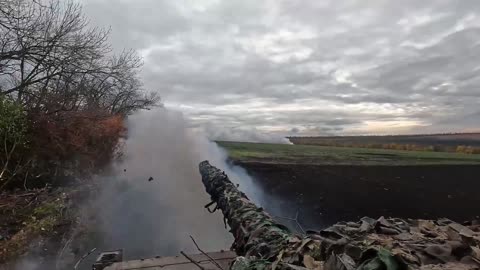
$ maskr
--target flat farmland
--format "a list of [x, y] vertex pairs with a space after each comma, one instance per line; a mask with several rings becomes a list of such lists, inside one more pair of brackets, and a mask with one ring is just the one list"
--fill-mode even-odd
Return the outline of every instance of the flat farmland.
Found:
[[341, 165], [386, 165], [390, 166], [399, 165], [480, 165], [480, 155], [472, 154], [437, 152], [376, 149], [322, 146], [312, 145], [267, 144], [262, 143], [228, 142], [222, 141], [216, 143], [225, 149], [233, 161], [245, 163], [250, 162], [300, 164]]
[[340, 221], [357, 220], [365, 215], [375, 218], [382, 216], [390, 217], [436, 219], [445, 217], [461, 222], [468, 220], [479, 219], [480, 191], [480, 155], [438, 152], [421, 152], [374, 149], [275, 144], [268, 144], [233, 142], [216, 142], [228, 152], [231, 162], [244, 168], [269, 198], [275, 198], [275, 204], [264, 207], [274, 215], [294, 217], [297, 211], [300, 213], [299, 219], [305, 227], [318, 229]]

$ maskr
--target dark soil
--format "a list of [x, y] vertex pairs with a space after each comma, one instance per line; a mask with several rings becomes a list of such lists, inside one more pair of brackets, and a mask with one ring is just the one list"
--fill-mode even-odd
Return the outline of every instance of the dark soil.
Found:
[[460, 222], [479, 218], [480, 212], [480, 166], [331, 166], [296, 164], [281, 164], [245, 163], [241, 165], [252, 175], [269, 196], [275, 197], [280, 203], [274, 207], [270, 206], [265, 207], [275, 215], [287, 215], [294, 218], [296, 210], [300, 212], [299, 220], [305, 227], [319, 229], [340, 221], [354, 221], [364, 216], [377, 217], [384, 216], [389, 217], [435, 219], [445, 217]]

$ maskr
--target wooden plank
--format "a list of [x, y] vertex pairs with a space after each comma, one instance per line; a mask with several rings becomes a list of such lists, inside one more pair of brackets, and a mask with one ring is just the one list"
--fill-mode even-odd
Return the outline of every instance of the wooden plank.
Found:
[[[107, 270], [135, 270], [139, 269], [152, 270], [194, 270], [199, 268], [183, 256], [179, 255], [178, 256], [164, 257], [139, 260], [135, 260], [117, 263], [116, 263], [104, 269]], [[233, 251], [224, 251], [222, 252], [216, 252], [206, 253], [210, 256], [226, 270], [228, 269], [230, 264], [237, 256]], [[195, 254], [191, 255], [189, 254], [190, 257], [208, 270], [219, 270], [217, 266], [211, 262], [209, 258], [202, 254]]]

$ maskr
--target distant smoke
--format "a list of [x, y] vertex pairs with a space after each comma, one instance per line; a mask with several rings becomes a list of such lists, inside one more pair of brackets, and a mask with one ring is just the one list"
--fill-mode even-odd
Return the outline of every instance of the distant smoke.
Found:
[[257, 142], [258, 143], [273, 143], [290, 144], [289, 140], [283, 135], [273, 133], [269, 133], [263, 132], [255, 128], [233, 127], [222, 127], [211, 125], [207, 125], [202, 127], [202, 129], [206, 134], [207, 137], [212, 140], [225, 141]]

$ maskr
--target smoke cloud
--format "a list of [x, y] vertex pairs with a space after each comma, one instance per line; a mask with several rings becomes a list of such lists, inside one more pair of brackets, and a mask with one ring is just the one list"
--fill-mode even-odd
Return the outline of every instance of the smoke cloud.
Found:
[[[97, 251], [82, 262], [79, 269], [90, 269], [99, 252], [120, 249], [124, 249], [124, 260], [165, 256], [178, 255], [181, 250], [190, 253], [199, 253], [189, 237], [193, 236], [204, 251], [228, 250], [234, 239], [225, 227], [222, 214], [218, 212], [210, 214], [203, 207], [211, 201], [201, 182], [198, 166], [199, 162], [207, 160], [227, 173], [233, 182], [237, 183], [253, 202], [275, 213], [280, 213], [282, 204], [265, 191], [241, 168], [227, 163], [227, 154], [213, 142], [209, 141], [206, 134], [190, 127], [181, 113], [161, 108], [156, 110], [139, 112], [128, 119], [128, 136], [123, 149], [123, 158], [113, 165], [106, 175], [98, 176], [95, 182], [101, 183], [93, 198], [80, 207], [82, 214], [74, 234], [73, 241], [63, 255], [46, 268], [40, 259], [28, 257], [18, 262], [16, 269], [38, 270], [43, 269], [56, 269], [52, 265], [65, 269], [65, 265], [73, 265], [80, 256], [96, 247]], [[58, 259], [63, 260], [60, 265]]]
[[220, 125], [206, 124], [207, 125], [202, 125], [201, 129], [206, 135], [210, 139], [220, 141], [239, 141], [244, 142], [267, 143], [290, 144], [292, 143], [285, 137], [285, 134], [279, 134], [273, 133], [263, 132], [255, 128], [233, 127], [225, 127]]
[[125, 248], [127, 257], [135, 257], [178, 254], [179, 250], [194, 251], [189, 235], [193, 235], [205, 250], [217, 250], [229, 248], [232, 238], [225, 229], [220, 214], [211, 215], [202, 207], [210, 201], [199, 178], [198, 162], [213, 156], [213, 162], [219, 162], [209, 144], [188, 130], [181, 114], [163, 109], [155, 111], [146, 111], [129, 118], [129, 136], [126, 142], [125, 159], [114, 168], [115, 180], [109, 181], [102, 192], [98, 203], [101, 228], [105, 249]]
[[152, 111], [145, 111], [131, 117], [128, 122], [129, 132], [125, 147], [123, 160], [113, 167], [112, 175], [100, 180], [105, 182], [94, 205], [96, 210], [97, 226], [97, 239], [90, 244], [100, 250], [110, 250], [123, 248], [125, 252], [125, 259], [136, 259], [157, 256], [177, 255], [181, 251], [197, 253], [196, 249], [189, 237], [191, 234], [205, 251], [228, 250], [234, 239], [225, 227], [221, 213], [210, 214], [203, 208], [210, 200], [201, 181], [197, 164], [207, 158], [211, 163], [225, 171], [253, 201], [261, 205], [265, 204], [267, 200], [264, 193], [246, 173], [243, 169], [226, 164], [227, 157], [226, 153], [202, 134], [188, 128], [188, 124], [180, 113], [164, 109]]

